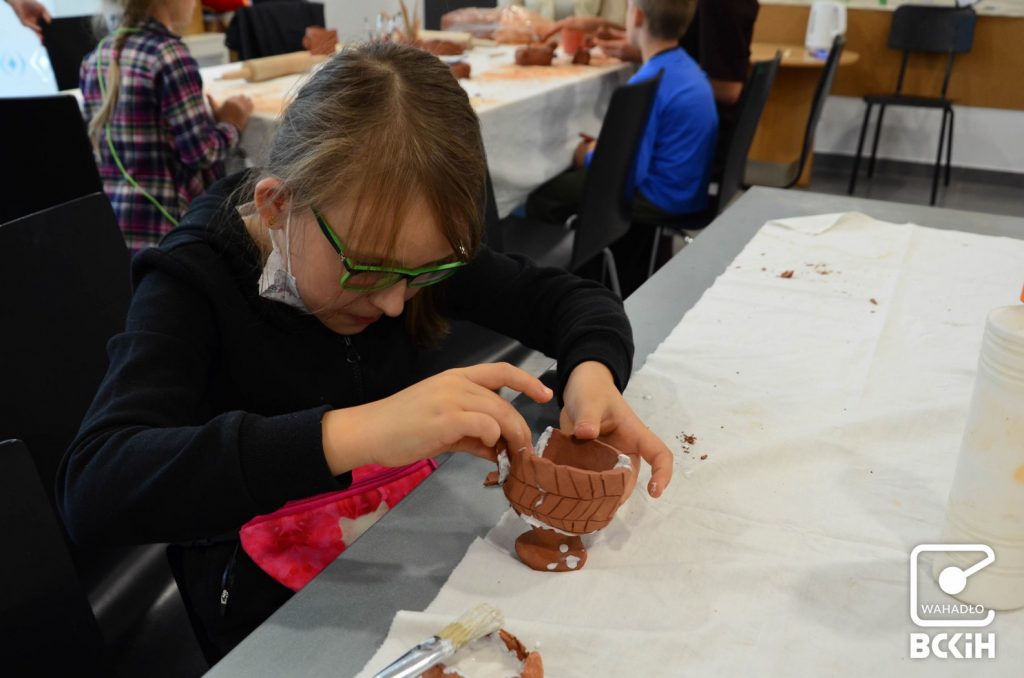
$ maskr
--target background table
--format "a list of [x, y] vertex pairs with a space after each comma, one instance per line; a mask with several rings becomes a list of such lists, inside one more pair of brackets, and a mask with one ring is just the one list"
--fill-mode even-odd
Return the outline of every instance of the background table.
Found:
[[[461, 81], [479, 118], [500, 217], [505, 216], [535, 188], [568, 168], [581, 131], [597, 136], [612, 91], [627, 81], [634, 69], [616, 60], [595, 57], [591, 66], [572, 66], [565, 57], [558, 56], [552, 67], [521, 67], [514, 64], [514, 46], [474, 47], [463, 56], [472, 68], [471, 79]], [[276, 117], [306, 76], [288, 76], [260, 83], [219, 79], [223, 73], [238, 69], [237, 63], [202, 69], [205, 89], [219, 101], [232, 94], [245, 93], [253, 98], [256, 110], [242, 137], [241, 147], [252, 163], [259, 165], [265, 161], [276, 124]]]
[[[451, 455], [441, 468], [357, 541], [338, 559], [210, 671], [211, 677], [296, 675], [350, 676], [359, 672], [385, 637], [394, 614], [398, 609], [421, 610], [431, 602], [474, 538], [485, 535], [508, 509], [503, 495], [480, 484], [490, 464], [468, 455]], [[895, 222], [914, 221], [931, 227], [1013, 237], [1024, 237], [1024, 219], [801, 192], [756, 188], [749, 190], [694, 241], [625, 302], [637, 342], [633, 369], [637, 370], [764, 223], [769, 219], [843, 211], [860, 211], [879, 219]], [[522, 408], [533, 429], [550, 422], [556, 411], [535, 407]]]
[[[816, 89], [821, 76], [825, 61], [811, 57], [803, 45], [756, 42], [751, 44], [751, 62], [773, 59], [776, 51], [782, 51], [782, 60], [748, 155], [748, 160], [788, 164], [799, 158], [804, 140], [808, 118]], [[857, 62], [860, 54], [845, 48], [840, 58], [840, 68]], [[813, 156], [808, 159], [797, 185], [806, 186], [810, 183]]]

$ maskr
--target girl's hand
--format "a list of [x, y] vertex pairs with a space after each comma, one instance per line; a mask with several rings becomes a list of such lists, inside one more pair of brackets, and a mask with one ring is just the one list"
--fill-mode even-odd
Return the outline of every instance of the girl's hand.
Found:
[[652, 468], [652, 476], [647, 489], [652, 497], [658, 498], [671, 481], [673, 458], [670, 450], [656, 435], [647, 428], [620, 394], [609, 369], [600, 362], [583, 362], [572, 371], [563, 394], [564, 405], [560, 418], [560, 427], [563, 433], [570, 434], [582, 439], [593, 439], [600, 436], [610, 444], [624, 452], [639, 454]]
[[247, 123], [254, 109], [254, 103], [250, 97], [240, 94], [228, 97], [223, 104], [218, 105], [212, 96], [207, 95], [209, 104], [213, 112], [214, 118], [219, 122], [225, 122], [232, 125], [241, 132], [245, 129]]
[[642, 56], [639, 50], [631, 44], [626, 38], [625, 31], [621, 31], [614, 29], [608, 29], [603, 35], [599, 34], [595, 40], [595, 44], [602, 49], [607, 56], [618, 58], [623, 61], [638, 63], [642, 62]]
[[323, 443], [326, 458], [332, 473], [337, 475], [361, 465], [373, 463], [391, 467], [405, 465], [450, 450], [464, 451], [492, 460], [496, 460], [495, 447], [502, 437], [512, 449], [532, 448], [530, 428], [514, 407], [494, 392], [504, 386], [523, 393], [540, 403], [549, 401], [554, 394], [540, 380], [505, 362], [450, 370], [424, 380], [387, 398], [360, 406], [330, 411], [322, 419]]
[[34, 32], [41, 41], [43, 40], [41, 22], [51, 23], [51, 16], [45, 6], [35, 0], [9, 0], [9, 3], [22, 24]]

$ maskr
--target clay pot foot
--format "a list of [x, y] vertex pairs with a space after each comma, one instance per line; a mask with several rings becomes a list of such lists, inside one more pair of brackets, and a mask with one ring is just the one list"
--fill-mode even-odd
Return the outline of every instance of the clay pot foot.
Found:
[[582, 569], [586, 561], [587, 554], [580, 537], [561, 534], [552, 530], [535, 527], [520, 535], [515, 542], [515, 550], [522, 561], [531, 568], [539, 571], [562, 572]]

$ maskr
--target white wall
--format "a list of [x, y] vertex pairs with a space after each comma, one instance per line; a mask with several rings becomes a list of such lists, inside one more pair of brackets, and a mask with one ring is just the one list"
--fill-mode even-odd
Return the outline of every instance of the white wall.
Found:
[[[955, 116], [953, 164], [958, 166], [1009, 172], [1024, 173], [1024, 112], [976, 107], [954, 106]], [[934, 164], [937, 150], [941, 111], [904, 108], [891, 108], [886, 111], [879, 147], [879, 158]], [[865, 107], [861, 98], [830, 96], [827, 101], [815, 136], [815, 152], [851, 155], [855, 153]], [[869, 152], [878, 108], [873, 113], [865, 144], [865, 153]]]
[[[368, 32], [375, 27], [376, 18], [380, 11], [386, 11], [393, 15], [399, 13], [400, 7], [398, 0], [320, 0], [325, 6], [325, 21], [328, 28], [338, 29], [339, 37], [343, 42], [362, 41], [368, 39]], [[415, 5], [419, 5], [419, 14], [421, 21], [424, 15], [423, 0], [405, 0], [411, 13]]]

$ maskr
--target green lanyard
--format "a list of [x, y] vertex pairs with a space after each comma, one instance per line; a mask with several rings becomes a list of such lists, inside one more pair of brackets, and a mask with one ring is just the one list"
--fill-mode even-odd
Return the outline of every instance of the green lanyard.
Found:
[[[143, 188], [130, 174], [124, 166], [113, 144], [110, 130], [111, 126], [109, 120], [104, 128], [107, 147], [116, 165], [127, 182], [157, 208], [160, 213], [174, 226], [178, 226], [178, 220], [173, 217], [158, 200]], [[102, 98], [106, 99], [106, 88], [102, 58], [103, 45], [102, 41], [97, 51], [97, 68], [98, 82]], [[118, 28], [105, 40], [113, 38], [120, 34], [143, 32], [138, 28]]]

